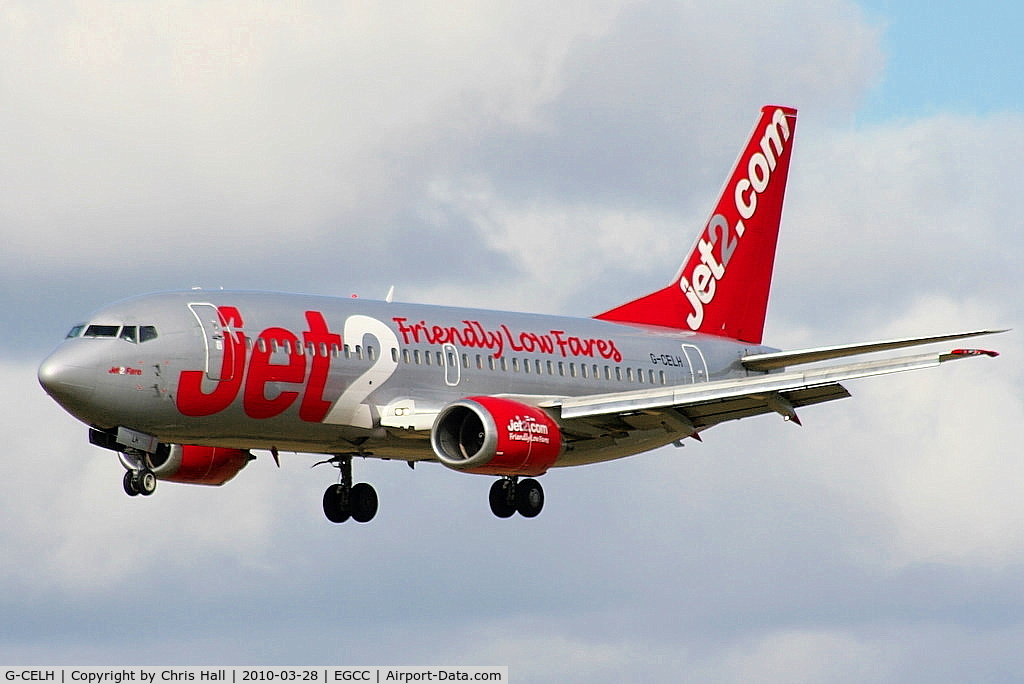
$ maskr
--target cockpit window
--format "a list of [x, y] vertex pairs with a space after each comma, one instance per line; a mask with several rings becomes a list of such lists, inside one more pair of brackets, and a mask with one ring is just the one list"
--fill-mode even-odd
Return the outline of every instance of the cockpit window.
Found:
[[85, 331], [84, 336], [88, 338], [90, 337], [94, 338], [98, 337], [111, 338], [116, 338], [121, 327], [114, 325], [89, 325]]
[[74, 326], [69, 332], [65, 338], [73, 338], [81, 336], [87, 338], [117, 338], [134, 344], [143, 343], [158, 338], [157, 327], [150, 325], [145, 326], [91, 325], [83, 325]]

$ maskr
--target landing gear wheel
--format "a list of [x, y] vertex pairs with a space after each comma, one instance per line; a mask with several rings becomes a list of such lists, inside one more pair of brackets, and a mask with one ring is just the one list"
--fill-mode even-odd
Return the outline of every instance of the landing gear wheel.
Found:
[[352, 519], [360, 523], [365, 523], [371, 521], [376, 514], [378, 507], [378, 497], [376, 491], [370, 484], [364, 483], [358, 483], [352, 487], [349, 498]]
[[362, 456], [371, 455], [364, 452], [357, 453], [340, 454], [314, 465], [331, 464], [338, 468], [340, 472], [339, 483], [331, 486], [325, 491], [323, 499], [323, 509], [326, 516], [331, 522], [342, 523], [350, 518], [360, 523], [368, 522], [374, 518], [378, 509], [378, 496], [371, 484], [363, 483], [352, 484], [352, 457], [356, 455]]
[[138, 496], [140, 493], [135, 475], [135, 471], [126, 471], [123, 480], [123, 487], [126, 494], [131, 497]]
[[341, 484], [336, 484], [327, 488], [324, 494], [323, 501], [323, 509], [326, 516], [332, 523], [342, 523], [348, 520], [350, 516], [350, 501], [343, 501], [345, 490]]
[[519, 482], [516, 486], [516, 509], [523, 517], [530, 518], [535, 517], [541, 512], [544, 502], [544, 494], [540, 483], [533, 479], [526, 479]]
[[509, 518], [516, 512], [515, 495], [516, 484], [510, 479], [503, 478], [494, 482], [491, 487], [489, 497], [489, 501], [491, 509], [494, 515], [500, 518]]
[[153, 494], [157, 486], [157, 479], [155, 475], [152, 471], [146, 469], [137, 473], [135, 478], [136, 487], [139, 493], [144, 496], [149, 496]]

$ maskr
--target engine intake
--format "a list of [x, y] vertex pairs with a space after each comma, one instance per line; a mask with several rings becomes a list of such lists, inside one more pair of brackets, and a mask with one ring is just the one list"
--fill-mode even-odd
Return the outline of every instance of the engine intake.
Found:
[[434, 453], [444, 465], [459, 471], [481, 474], [538, 476], [544, 473], [555, 463], [562, 450], [562, 435], [556, 422], [541, 409], [508, 399], [484, 396], [477, 396], [455, 401], [443, 408], [436, 419], [431, 435], [431, 443]]

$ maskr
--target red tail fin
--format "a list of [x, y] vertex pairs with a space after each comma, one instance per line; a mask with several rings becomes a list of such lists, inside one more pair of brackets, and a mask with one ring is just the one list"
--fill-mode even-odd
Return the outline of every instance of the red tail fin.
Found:
[[732, 172], [712, 215], [676, 277], [667, 287], [596, 316], [603, 320], [697, 331], [759, 344], [762, 338], [796, 119], [796, 109], [766, 105]]

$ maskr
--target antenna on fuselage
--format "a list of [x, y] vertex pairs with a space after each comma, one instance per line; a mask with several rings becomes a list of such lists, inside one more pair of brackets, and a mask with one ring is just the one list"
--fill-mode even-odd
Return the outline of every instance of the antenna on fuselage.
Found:
[[395, 290], [395, 286], [393, 284], [389, 289], [385, 298], [386, 303], [392, 303], [394, 295]]

